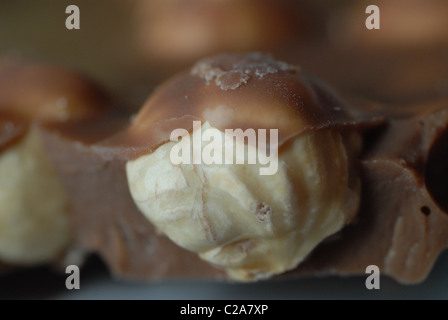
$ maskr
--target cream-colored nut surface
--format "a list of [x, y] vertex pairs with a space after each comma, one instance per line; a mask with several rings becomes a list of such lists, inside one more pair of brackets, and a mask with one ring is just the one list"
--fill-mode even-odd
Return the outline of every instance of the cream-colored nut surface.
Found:
[[0, 260], [13, 264], [35, 264], [48, 262], [61, 252], [68, 241], [67, 200], [55, 171], [46, 156], [39, 135], [35, 129], [31, 129], [21, 141], [0, 154]]
[[[344, 210], [348, 197], [353, 197], [353, 190], [349, 190], [349, 162], [342, 134], [329, 130], [304, 132], [282, 148], [279, 154], [278, 169], [274, 175], [259, 175], [260, 164], [173, 164], [170, 160], [170, 148], [183, 141], [165, 143], [153, 152], [127, 163], [127, 176], [132, 197], [143, 214], [161, 231], [179, 246], [198, 253], [201, 258], [227, 271], [228, 275], [235, 280], [248, 281], [266, 278], [294, 268], [324, 239], [341, 229], [347, 221], [347, 215]], [[205, 122], [202, 127], [202, 134], [208, 129], [222, 132]], [[181, 139], [195, 139], [196, 132]], [[246, 145], [246, 152], [255, 147]]]

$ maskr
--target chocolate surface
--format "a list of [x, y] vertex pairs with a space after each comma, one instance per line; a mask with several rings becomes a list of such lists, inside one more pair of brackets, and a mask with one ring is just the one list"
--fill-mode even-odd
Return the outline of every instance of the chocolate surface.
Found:
[[194, 120], [207, 121], [217, 129], [255, 129], [278, 129], [280, 146], [289, 140], [307, 130], [318, 130], [327, 128], [346, 127], [364, 124], [361, 120], [355, 122], [341, 100], [319, 81], [303, 72], [299, 68], [283, 62], [279, 62], [267, 55], [255, 53], [246, 55], [221, 55], [199, 61], [190, 71], [181, 74], [159, 87], [141, 109], [130, 127], [117, 135], [100, 143], [94, 147], [103, 150], [105, 154], [122, 157], [123, 150], [127, 150], [126, 158], [131, 159], [152, 151], [161, 144], [170, 140], [170, 134], [174, 129], [181, 128], [191, 132]]
[[288, 0], [277, 1], [273, 0], [231, 0], [221, 1], [197, 0], [160, 0], [146, 1], [142, 0], [135, 2], [136, 19], [138, 28], [137, 33], [140, 47], [147, 60], [156, 68], [171, 69], [176, 66], [176, 72], [184, 67], [205, 56], [226, 52], [246, 52], [258, 50], [271, 51], [279, 47], [285, 47], [290, 42], [308, 37], [317, 32], [312, 28], [316, 24], [310, 17], [315, 13], [314, 7], [307, 3]]
[[26, 122], [18, 118], [8, 115], [2, 114], [0, 111], [0, 152], [7, 149], [7, 148], [15, 143], [20, 140], [27, 131], [27, 127]]

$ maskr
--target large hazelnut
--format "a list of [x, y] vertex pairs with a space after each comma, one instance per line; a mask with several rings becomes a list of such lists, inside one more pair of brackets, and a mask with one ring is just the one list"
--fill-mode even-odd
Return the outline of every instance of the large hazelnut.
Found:
[[[344, 111], [344, 104], [331, 92], [298, 68], [260, 54], [224, 55], [201, 60], [189, 72], [181, 74], [160, 87], [146, 103], [129, 130], [128, 135], [140, 138], [148, 147], [127, 164], [127, 176], [132, 197], [143, 214], [163, 233], [179, 246], [198, 253], [201, 258], [226, 271], [231, 278], [242, 281], [262, 279], [295, 268], [323, 240], [340, 230], [353, 219], [358, 207], [360, 184], [355, 162], [360, 149], [360, 135], [350, 126], [350, 118]], [[228, 139], [228, 130], [241, 129], [243, 133], [255, 132], [258, 143], [237, 138], [232, 150], [244, 150], [245, 161], [238, 163], [237, 157], [226, 159], [227, 146], [213, 151], [223, 156], [223, 164], [198, 162], [193, 157], [195, 147], [203, 153], [209, 145], [210, 137]], [[265, 141], [260, 129], [271, 133], [266, 148], [277, 155], [277, 169], [265, 175], [260, 174], [265, 165], [259, 161], [248, 163], [248, 153], [259, 151], [261, 141]], [[173, 149], [179, 150], [182, 144], [188, 144], [191, 151], [185, 163], [173, 162], [171, 156]], [[178, 128], [185, 136], [170, 141], [170, 136]], [[277, 130], [278, 140], [273, 140], [273, 130]]]

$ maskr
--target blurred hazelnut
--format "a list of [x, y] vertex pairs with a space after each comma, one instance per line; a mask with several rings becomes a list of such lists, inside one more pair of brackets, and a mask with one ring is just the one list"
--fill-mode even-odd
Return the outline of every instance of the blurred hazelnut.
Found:
[[41, 125], [67, 125], [72, 122], [88, 119], [102, 110], [104, 101], [101, 93], [78, 75], [60, 69], [2, 60], [0, 64], [0, 260], [12, 264], [32, 265], [49, 262], [60, 254], [67, 245], [70, 237], [67, 212], [68, 208], [68, 198], [53, 165], [47, 155], [40, 133]]

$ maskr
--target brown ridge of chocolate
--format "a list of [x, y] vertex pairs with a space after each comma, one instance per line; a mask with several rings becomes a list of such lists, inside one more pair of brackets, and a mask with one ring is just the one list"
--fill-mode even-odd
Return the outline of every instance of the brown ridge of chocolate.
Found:
[[169, 141], [171, 132], [179, 127], [191, 132], [194, 120], [207, 121], [213, 126], [224, 131], [226, 129], [266, 129], [278, 129], [280, 147], [290, 139], [308, 130], [319, 130], [327, 128], [341, 129], [368, 126], [378, 122], [378, 118], [354, 119], [344, 101], [318, 80], [303, 72], [297, 67], [275, 60], [267, 54], [253, 53], [244, 55], [232, 54], [221, 55], [201, 60], [189, 71], [181, 74], [162, 85], [156, 90], [137, 115], [128, 129], [94, 146], [112, 157], [118, 153], [121, 147], [127, 147], [127, 159], [134, 159], [144, 154], [151, 152], [160, 145]]
[[1, 261], [0, 263], [0, 276], [6, 275], [7, 274], [11, 272], [11, 271], [15, 268], [11, 266], [3, 263]]

